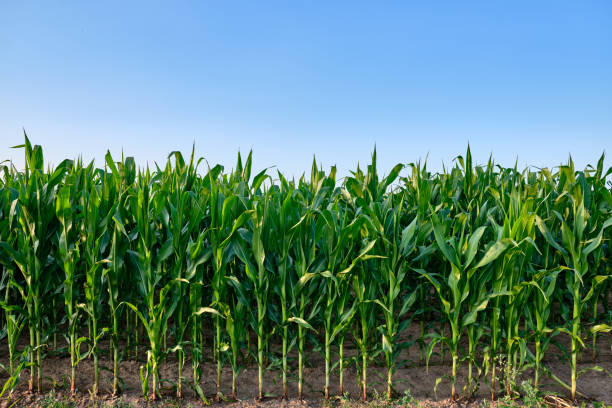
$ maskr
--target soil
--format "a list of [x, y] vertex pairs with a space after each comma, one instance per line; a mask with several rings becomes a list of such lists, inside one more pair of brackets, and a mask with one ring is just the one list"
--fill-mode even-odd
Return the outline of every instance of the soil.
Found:
[[[89, 359], [80, 362], [77, 369], [77, 393], [73, 398], [69, 394], [70, 361], [67, 355], [47, 355], [43, 363], [43, 393], [39, 395], [27, 393], [27, 378], [30, 372], [22, 372], [22, 378], [10, 400], [4, 397], [0, 401], [0, 408], [42, 406], [51, 391], [56, 400], [71, 400], [78, 406], [139, 407], [157, 406], [162, 407], [198, 407], [204, 405], [189, 386], [192, 377], [191, 361], [186, 361], [184, 369], [184, 397], [180, 400], [174, 398], [175, 390], [170, 382], [163, 383], [161, 402], [149, 403], [142, 397], [139, 371], [146, 357], [141, 346], [139, 356], [120, 361], [120, 375], [123, 385], [120, 398], [111, 399], [112, 363], [105, 354], [100, 358], [100, 396], [93, 399], [89, 393], [93, 377], [93, 361]], [[297, 400], [297, 358], [294, 349], [291, 354], [288, 393], [291, 399], [281, 400], [281, 374], [279, 369], [267, 370], [264, 379], [267, 396], [263, 401], [256, 401], [258, 385], [257, 367], [251, 359], [246, 369], [241, 372], [237, 380], [239, 401], [216, 401], [216, 365], [206, 356], [209, 361], [203, 362], [203, 372], [200, 384], [212, 406], [243, 407], [263, 406], [269, 407], [372, 406], [390, 406], [383, 403], [386, 387], [386, 369], [380, 355], [368, 368], [368, 389], [370, 394], [368, 403], [359, 402], [360, 392], [355, 363], [351, 363], [345, 370], [345, 398], [334, 397], [328, 402], [323, 398], [324, 378], [324, 362], [319, 352], [309, 352], [304, 373], [304, 400]], [[450, 382], [447, 377], [450, 372], [448, 352], [445, 362], [433, 355], [428, 368], [420, 358], [420, 348], [415, 344], [400, 355], [402, 362], [393, 377], [398, 395], [394, 406], [406, 406], [411, 401], [425, 407], [459, 406], [464, 407], [476, 407], [489, 406], [490, 390], [487, 382], [483, 378], [480, 387], [471, 401], [461, 400], [456, 404], [449, 400]], [[612, 335], [604, 334], [598, 338], [598, 355], [595, 365], [592, 360], [591, 350], [586, 350], [577, 369], [581, 370], [598, 365], [603, 371], [588, 370], [578, 379], [578, 391], [584, 395], [578, 405], [597, 401], [612, 406]], [[552, 345], [546, 354], [545, 365], [550, 371], [567, 383], [570, 377], [569, 362]], [[568, 391], [543, 374], [540, 388], [550, 395], [549, 402], [556, 398], [556, 406], [563, 406], [562, 399], [568, 396]], [[175, 381], [177, 373], [177, 361], [170, 355], [160, 368], [160, 378]], [[227, 396], [231, 396], [231, 368], [227, 364], [223, 371], [221, 392]], [[457, 389], [461, 393], [467, 378], [467, 362], [463, 362], [458, 370]], [[336, 368], [330, 380], [332, 396], [338, 393], [338, 377]], [[344, 352], [345, 356], [357, 356], [356, 350], [348, 338]], [[529, 368], [517, 376], [516, 383], [532, 378], [533, 372]], [[5, 343], [0, 348], [0, 363], [6, 364], [7, 349]], [[418, 324], [407, 329], [407, 338], [419, 332]], [[6, 373], [1, 372], [0, 384], [7, 379]], [[103, 342], [102, 350], [108, 346]]]

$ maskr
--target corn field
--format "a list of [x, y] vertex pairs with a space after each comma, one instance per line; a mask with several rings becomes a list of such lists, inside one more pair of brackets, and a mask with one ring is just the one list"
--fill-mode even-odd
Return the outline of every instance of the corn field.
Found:
[[[471, 396], [478, 387], [488, 386], [492, 398], [515, 393], [511, 370], [531, 368], [536, 389], [546, 375], [563, 384], [572, 400], [580, 395], [579, 361], [596, 361], [598, 338], [611, 342], [612, 290], [612, 192], [603, 155], [595, 167], [576, 170], [572, 161], [553, 169], [521, 169], [497, 166], [491, 158], [486, 165], [474, 165], [469, 149], [440, 173], [431, 173], [425, 163], [398, 164], [384, 177], [377, 174], [376, 151], [364, 170], [358, 166], [348, 177], [337, 179], [335, 166], [326, 173], [314, 160], [310, 174], [293, 180], [276, 171], [251, 172], [252, 156], [238, 158], [232, 170], [172, 151], [164, 167], [138, 168], [133, 158], [114, 159], [108, 152], [102, 167], [70, 159], [45, 170], [42, 148], [24, 138], [25, 168], [22, 172], [6, 161], [1, 166], [0, 194], [1, 346], [7, 353], [2, 394], [10, 395], [20, 382], [26, 382], [30, 391], [40, 393], [48, 354], [69, 355], [71, 392], [75, 392], [80, 362], [93, 361], [92, 395], [100, 392], [101, 356], [110, 364], [113, 394], [121, 394], [120, 364], [141, 353], [140, 379], [143, 398], [159, 399], [163, 383], [169, 383], [178, 398], [188, 386], [206, 401], [201, 383], [203, 361], [215, 361], [217, 396], [221, 396], [222, 368], [232, 367], [232, 398], [239, 398], [240, 374], [249, 363], [257, 368], [260, 399], [266, 395], [266, 370], [280, 371], [284, 397], [302, 397], [305, 384], [304, 365], [310, 354], [321, 353], [325, 363], [325, 398], [329, 398], [332, 371], [343, 394], [348, 359], [344, 352], [348, 344], [356, 348], [361, 399], [369, 398], [368, 370], [374, 365], [385, 369], [387, 397], [394, 398], [401, 352], [414, 345], [420, 349], [409, 358], [426, 366], [433, 355], [447, 360], [452, 399]], [[546, 367], [544, 356], [563, 352], [572, 377], [564, 382]], [[160, 367], [171, 359], [177, 362], [174, 378], [161, 378]], [[467, 387], [456, 389], [458, 367], [468, 367]], [[287, 395], [288, 381], [297, 382], [298, 395]], [[419, 326], [418, 335], [406, 335], [408, 326]]]

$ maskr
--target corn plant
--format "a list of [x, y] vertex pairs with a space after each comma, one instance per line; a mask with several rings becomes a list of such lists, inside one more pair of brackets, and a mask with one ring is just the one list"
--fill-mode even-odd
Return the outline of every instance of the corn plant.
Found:
[[[171, 269], [170, 273], [176, 282], [176, 289], [179, 300], [174, 318], [174, 340], [176, 344], [173, 350], [177, 352], [178, 364], [177, 397], [181, 398], [183, 394], [183, 370], [185, 355], [186, 337], [189, 325], [190, 316], [184, 312], [188, 305], [183, 299], [188, 290], [187, 284], [192, 281], [195, 276], [197, 266], [204, 261], [199, 262], [194, 259], [188, 249], [198, 249], [198, 259], [200, 254], [204, 255], [201, 249], [193, 246], [193, 236], [200, 226], [204, 217], [204, 210], [191, 193], [197, 180], [196, 175], [198, 164], [194, 162], [194, 150], [187, 164], [179, 151], [171, 153], [175, 160], [175, 165], [172, 169], [170, 159], [164, 171], [165, 178], [161, 183], [167, 191], [166, 202], [168, 217], [168, 224], [173, 253], [169, 261]], [[189, 262], [191, 266], [188, 276], [187, 266]]]
[[[322, 237], [324, 244], [321, 249], [326, 261], [326, 270], [320, 273], [321, 278], [325, 281], [325, 300], [322, 306], [322, 312], [324, 332], [325, 378], [325, 397], [329, 399], [329, 378], [331, 367], [331, 347], [336, 337], [340, 335], [342, 339], [345, 331], [348, 327], [356, 310], [356, 304], [346, 309], [349, 291], [350, 273], [353, 269], [369, 253], [376, 241], [370, 241], [358, 252], [361, 237], [360, 233], [365, 221], [365, 217], [354, 218], [349, 208], [344, 208], [337, 201], [319, 212], [323, 225]], [[343, 361], [341, 356], [339, 361]]]
[[[310, 323], [319, 313], [321, 298], [315, 295], [319, 285], [315, 278], [323, 271], [325, 259], [317, 255], [317, 245], [323, 230], [317, 227], [317, 216], [319, 207], [329, 192], [329, 188], [318, 182], [318, 177], [312, 177], [310, 185], [300, 181], [300, 185], [297, 202], [299, 203], [301, 217], [297, 223], [291, 228], [295, 230], [295, 237], [292, 249], [295, 266], [295, 278], [294, 285], [289, 292], [291, 299], [291, 308], [295, 311], [291, 319], [298, 323], [298, 337], [297, 341], [298, 355], [298, 398], [302, 398], [303, 392], [303, 376], [306, 334], [305, 330], [316, 331]], [[313, 169], [313, 175], [320, 175], [314, 164]], [[307, 315], [307, 308], [311, 309]], [[315, 183], [316, 187], [311, 189]]]
[[4, 299], [0, 302], [0, 306], [3, 309], [5, 318], [5, 327], [9, 353], [8, 358], [8, 367], [1, 365], [0, 366], [8, 374], [8, 378], [4, 385], [0, 391], [0, 398], [8, 390], [11, 395], [18, 383], [22, 369], [25, 367], [25, 361], [19, 361], [18, 342], [26, 323], [24, 311], [18, 306], [11, 303], [11, 287], [14, 281], [10, 272], [3, 277], [2, 288], [5, 294]]
[[44, 269], [53, 250], [52, 246], [53, 238], [57, 232], [57, 222], [55, 216], [55, 197], [58, 186], [62, 181], [67, 168], [73, 163], [68, 160], [63, 161], [53, 172], [45, 173], [43, 169], [43, 154], [41, 146], [33, 146], [25, 135], [25, 143], [15, 148], [24, 148], [26, 161], [25, 171], [16, 175], [16, 188], [19, 196], [11, 204], [9, 218], [16, 221], [12, 233], [17, 235], [12, 247], [3, 241], [2, 247], [15, 263], [23, 277], [24, 285], [16, 285], [25, 306], [25, 313], [29, 330], [30, 343], [29, 350], [30, 377], [28, 389], [33, 391], [36, 377], [36, 390], [40, 393], [42, 384], [42, 349], [44, 345], [41, 340], [44, 331], [42, 311], [42, 303], [47, 292], [51, 290], [49, 286], [51, 274], [43, 274]]
[[[163, 281], [163, 271], [164, 263], [172, 254], [172, 239], [159, 233], [159, 229], [167, 217], [165, 206], [165, 192], [155, 190], [150, 175], [141, 173], [139, 177], [142, 184], [140, 189], [130, 195], [130, 207], [136, 209], [134, 216], [138, 234], [136, 250], [128, 250], [137, 271], [137, 280], [136, 285], [140, 298], [139, 306], [125, 301], [127, 306], [135, 312], [143, 325], [149, 342], [146, 367], [141, 367], [141, 380], [143, 395], [148, 396], [154, 401], [159, 395], [159, 365], [164, 353], [162, 341], [163, 334], [166, 332], [168, 320], [172, 315], [179, 299], [173, 291], [177, 280]], [[152, 384], [149, 396], [149, 378]]]
[[[429, 221], [430, 202], [436, 200], [433, 180], [427, 170], [426, 163], [422, 165], [420, 161], [408, 165], [411, 169], [410, 177], [400, 178], [404, 185], [401, 192], [404, 196], [404, 201], [406, 208], [402, 209], [402, 213], [416, 214], [418, 234], [417, 246], [419, 254], [411, 263], [413, 269], [425, 270], [432, 257], [430, 256], [434, 251], [434, 247], [431, 243], [431, 225]], [[420, 349], [420, 361], [424, 362], [426, 345], [425, 338], [426, 324], [430, 325], [434, 309], [428, 300], [424, 285], [418, 285], [417, 307], [413, 314], [419, 317], [419, 337], [416, 341]], [[403, 252], [404, 257], [408, 255], [415, 249], [408, 245]]]
[[237, 401], [237, 386], [236, 382], [241, 369], [239, 358], [241, 354], [241, 342], [247, 333], [247, 309], [249, 305], [246, 288], [244, 286], [233, 273], [234, 261], [230, 266], [230, 273], [228, 277], [228, 282], [232, 290], [229, 299], [227, 306], [223, 312], [226, 324], [226, 331], [230, 339], [230, 347], [231, 355], [230, 360], [232, 371], [232, 398]]
[[[267, 337], [264, 331], [269, 285], [269, 278], [265, 267], [266, 251], [262, 237], [263, 233], [264, 220], [267, 215], [268, 204], [264, 197], [264, 201], [252, 201], [253, 207], [249, 210], [251, 217], [251, 230], [249, 234], [244, 234], [237, 247], [239, 250], [238, 255], [245, 266], [245, 273], [252, 286], [253, 293], [256, 303], [256, 309], [255, 316], [252, 320], [251, 325], [257, 336], [258, 393], [258, 397], [260, 400], [264, 398], [264, 350]], [[249, 248], [248, 252], [245, 247]]]
[[[222, 316], [218, 309], [223, 308], [226, 300], [227, 284], [227, 265], [233, 254], [229, 249], [234, 235], [249, 219], [253, 210], [245, 208], [245, 204], [241, 202], [236, 194], [229, 187], [221, 191], [214, 177], [214, 172], [209, 171], [209, 179], [210, 193], [209, 200], [210, 222], [210, 238], [212, 255], [213, 273], [211, 283], [213, 294], [211, 308], [200, 310], [215, 313], [215, 358], [217, 362], [217, 396], [221, 398], [222, 346], [222, 327], [221, 322]], [[196, 314], [201, 314], [199, 310]]]
[[405, 281], [411, 265], [427, 251], [423, 247], [419, 252], [416, 248], [419, 236], [417, 229], [418, 218], [416, 216], [409, 225], [402, 229], [400, 219], [403, 203], [402, 199], [393, 207], [391, 196], [383, 202], [377, 211], [371, 211], [371, 220], [376, 220], [374, 224], [380, 235], [378, 252], [382, 258], [380, 262], [381, 282], [379, 293], [384, 322], [380, 327], [381, 335], [381, 348], [384, 353], [387, 366], [387, 398], [391, 399], [393, 390], [393, 377], [399, 352], [408, 345], [399, 343], [399, 336], [410, 323], [412, 319], [404, 317], [415, 303], [419, 293], [419, 285], [409, 287]]
[[[140, 371], [144, 398], [159, 399], [163, 383], [170, 383], [179, 398], [187, 385], [207, 404], [202, 380], [204, 355], [214, 353], [217, 399], [222, 399], [222, 366], [229, 362], [232, 372], [231, 397], [237, 399], [241, 372], [255, 361], [258, 373], [258, 399], [265, 397], [265, 371], [278, 370], [283, 399], [288, 397], [293, 374], [297, 376], [297, 395], [302, 399], [307, 381], [304, 369], [309, 353], [322, 351], [325, 367], [325, 397], [331, 397], [331, 374], [338, 373], [340, 394], [344, 394], [348, 362], [354, 362], [362, 399], [367, 399], [371, 365], [386, 365], [386, 397], [393, 397], [396, 371], [410, 345], [419, 344], [419, 357], [407, 355], [408, 361], [429, 361], [437, 353], [443, 365], [450, 354], [451, 397], [457, 399], [456, 378], [459, 365], [467, 364], [466, 398], [472, 397], [490, 368], [491, 398], [497, 397], [497, 358], [506, 359], [505, 392], [512, 397], [515, 375], [533, 366], [535, 388], [541, 387], [543, 372], [578, 397], [577, 379], [590, 366], [578, 371], [582, 350], [593, 347], [592, 361], [610, 324], [610, 246], [612, 218], [612, 195], [603, 155], [596, 164], [577, 171], [572, 161], [555, 169], [522, 170], [495, 165], [491, 156], [485, 165], [475, 165], [469, 148], [465, 156], [457, 156], [453, 167], [432, 174], [425, 163], [392, 166], [388, 176], [378, 177], [376, 149], [364, 171], [359, 166], [346, 177], [337, 179], [335, 166], [326, 174], [314, 159], [310, 174], [292, 180], [280, 171], [272, 179], [266, 169], [252, 177], [252, 151], [229, 172], [217, 164], [200, 174], [194, 148], [188, 161], [180, 152], [171, 152], [164, 167], [138, 168], [133, 158], [105, 156], [104, 168], [69, 160], [45, 169], [41, 146], [32, 145], [26, 135], [23, 145], [26, 161], [22, 171], [0, 162], [0, 344], [6, 341], [8, 377], [0, 394], [13, 391], [28, 367], [30, 391], [42, 389], [45, 353], [69, 356], [71, 392], [76, 393], [79, 360], [93, 359], [92, 395], [99, 393], [99, 370], [104, 368], [100, 340], [108, 334], [112, 365], [112, 394], [120, 392], [119, 370], [124, 359], [139, 359], [144, 344], [147, 359]], [[571, 384], [566, 384], [545, 364], [550, 344], [559, 347], [569, 360]], [[170, 359], [179, 369], [168, 378], [160, 378], [161, 366]], [[185, 363], [191, 359], [193, 382], [185, 383]], [[404, 340], [404, 329], [418, 321], [417, 333]], [[297, 347], [297, 373], [292, 373], [292, 347]], [[572, 346], [567, 350], [556, 336], [568, 335]], [[60, 333], [65, 333], [68, 348], [57, 345]], [[357, 355], [345, 352], [354, 344]], [[19, 341], [27, 333], [28, 345]]]
[[[593, 225], [594, 217], [587, 213], [584, 204], [584, 195], [580, 185], [568, 182], [569, 186], [567, 192], [568, 204], [565, 208], [569, 220], [564, 219], [559, 212], [555, 213], [561, 224], [560, 233], [555, 237], [540, 217], [535, 218], [537, 225], [547, 242], [562, 254], [565, 264], [562, 268], [568, 272], [568, 288], [573, 304], [570, 329], [565, 328], [561, 330], [571, 337], [571, 397], [575, 400], [577, 389], [577, 356], [580, 347], [584, 347], [581, 330], [581, 318], [583, 305], [588, 302], [595, 292], [597, 287], [608, 278], [608, 275], [589, 276], [595, 268], [590, 268], [589, 261], [589, 256], [602, 244], [604, 230], [612, 224], [612, 217], [608, 218], [600, 225]], [[611, 327], [605, 323], [592, 328], [593, 332], [609, 331]], [[574, 173], [569, 166], [564, 169], [569, 180], [573, 181]], [[588, 277], [591, 284], [588, 293], [584, 295], [584, 284]]]
[[[88, 317], [90, 331], [88, 341], [90, 353], [93, 357], [94, 365], [94, 378], [92, 392], [94, 396], [98, 393], [99, 383], [99, 341], [108, 331], [107, 327], [100, 328], [100, 323], [103, 304], [102, 292], [104, 285], [103, 265], [106, 258], [103, 254], [106, 252], [109, 241], [108, 226], [114, 213], [114, 203], [109, 201], [109, 197], [105, 195], [100, 186], [87, 183], [81, 191], [80, 203], [83, 210], [83, 216], [80, 233], [82, 241], [84, 242], [82, 252], [85, 265], [85, 282], [84, 286], [85, 302], [81, 307]], [[92, 171], [92, 162], [85, 171], [88, 172]], [[94, 180], [91, 176], [87, 180]]]
[[526, 346], [525, 339], [520, 335], [519, 330], [522, 313], [529, 299], [527, 287], [532, 287], [541, 291], [537, 281], [528, 276], [529, 269], [528, 265], [534, 250], [538, 250], [535, 244], [535, 214], [534, 201], [532, 197], [527, 197], [514, 188], [506, 193], [502, 190], [503, 196], [497, 189], [489, 189], [496, 202], [496, 209], [500, 211], [500, 215], [503, 220], [502, 225], [498, 225], [491, 214], [488, 219], [493, 228], [497, 240], [509, 241], [514, 243], [493, 265], [494, 272], [491, 286], [496, 293], [506, 292], [507, 296], [495, 298], [491, 316], [491, 338], [490, 353], [492, 357], [491, 392], [492, 400], [495, 396], [496, 365], [499, 343], [500, 321], [503, 314], [505, 324], [506, 342], [506, 393], [510, 396], [510, 369], [517, 366], [517, 347], [524, 350]]
[[[12, 392], [18, 381], [21, 368], [17, 361], [18, 355], [18, 343], [21, 333], [26, 325], [25, 312], [15, 300], [20, 288], [15, 275], [15, 266], [9, 251], [2, 250], [0, 246], [0, 265], [2, 265], [2, 273], [0, 285], [3, 296], [0, 305], [4, 313], [5, 326], [8, 349], [8, 367], [2, 367], [7, 373], [9, 377], [2, 390], [1, 395], [8, 389]], [[17, 204], [15, 193], [13, 189], [14, 175], [8, 166], [2, 166], [4, 177], [0, 185], [0, 245], [4, 245], [8, 248], [13, 248], [14, 242], [17, 238], [16, 234], [12, 233], [14, 220], [13, 203]]]
[[361, 354], [361, 368], [359, 381], [361, 388], [361, 396], [363, 401], [367, 400], [367, 388], [368, 384], [367, 369], [371, 358], [370, 353], [371, 331], [376, 325], [376, 306], [377, 286], [367, 284], [368, 279], [371, 275], [374, 263], [372, 259], [358, 264], [352, 276], [352, 289], [355, 294], [357, 301], [357, 309], [356, 314], [358, 317], [356, 327], [354, 327], [353, 336], [356, 344]]
[[115, 200], [114, 213], [110, 210], [108, 214], [112, 214], [112, 218], [107, 227], [111, 231], [108, 256], [105, 260], [106, 266], [103, 271], [106, 287], [108, 294], [107, 299], [110, 318], [109, 328], [113, 362], [112, 394], [116, 396], [119, 391], [119, 379], [118, 372], [120, 356], [119, 338], [120, 334], [119, 319], [119, 307], [121, 303], [120, 292], [120, 283], [125, 271], [125, 259], [131, 242], [135, 237], [133, 233], [131, 237], [126, 227], [129, 217], [127, 213], [130, 181], [134, 179], [134, 162], [132, 157], [117, 163], [113, 159], [108, 151], [105, 158], [109, 172], [105, 186], [115, 191], [111, 193]]
[[551, 314], [552, 304], [552, 296], [556, 286], [558, 276], [561, 271], [560, 269], [549, 270], [544, 269], [535, 273], [533, 278], [541, 290], [533, 290], [532, 300], [533, 298], [533, 308], [526, 308], [526, 318], [527, 324], [533, 334], [533, 339], [535, 344], [534, 365], [534, 388], [538, 389], [543, 357], [553, 337], [558, 334], [558, 331], [550, 328], [548, 321]]
[[76, 208], [71, 199], [71, 190], [69, 186], [65, 186], [58, 192], [56, 209], [58, 218], [61, 224], [61, 231], [59, 239], [59, 254], [62, 261], [63, 268], [65, 275], [63, 296], [64, 294], [65, 310], [68, 322], [68, 338], [71, 367], [70, 388], [71, 394], [75, 393], [76, 368], [80, 358], [79, 347], [80, 339], [77, 340], [77, 332], [79, 320], [79, 310], [77, 306], [78, 296], [78, 284], [75, 271], [79, 257], [79, 244], [80, 240], [76, 232], [76, 228], [79, 222], [75, 220]]
[[[20, 288], [16, 282], [11, 259], [0, 257], [0, 262], [3, 266], [3, 272], [0, 284], [0, 293], [4, 293], [4, 297], [0, 301], [0, 306], [4, 312], [5, 324], [5, 332], [7, 340], [8, 350], [8, 367], [1, 365], [0, 366], [8, 374], [8, 378], [0, 392], [0, 398], [8, 390], [11, 395], [18, 383], [21, 371], [25, 366], [25, 361], [19, 362], [20, 354], [18, 350], [18, 343], [22, 332], [26, 324], [25, 312], [20, 305], [14, 302], [14, 294]], [[8, 217], [4, 219], [8, 221]]]
[[[450, 270], [447, 276], [442, 276], [437, 273], [422, 271], [422, 275], [433, 285], [443, 305], [443, 312], [451, 328], [451, 338], [439, 335], [433, 338], [432, 346], [437, 342], [445, 342], [449, 348], [452, 360], [451, 383], [451, 399], [456, 400], [456, 392], [455, 387], [457, 367], [459, 361], [458, 344], [463, 332], [476, 322], [477, 314], [486, 308], [489, 300], [500, 295], [499, 293], [488, 293], [473, 279], [476, 271], [497, 259], [507, 249], [510, 244], [507, 240], [500, 240], [493, 243], [476, 263], [475, 259], [481, 246], [480, 242], [485, 232], [485, 225], [469, 231], [469, 217], [464, 214], [459, 214], [451, 224], [449, 219], [442, 223], [435, 212], [432, 216], [433, 227], [436, 243], [446, 262], [450, 263]], [[480, 290], [478, 297], [470, 299], [468, 296], [471, 290]], [[450, 293], [450, 299], [447, 299], [445, 293]], [[467, 299], [473, 300], [467, 305]], [[430, 346], [429, 356], [433, 348]]]
[[289, 320], [290, 316], [289, 293], [291, 275], [290, 250], [295, 233], [293, 227], [297, 221], [296, 203], [294, 197], [295, 189], [279, 174], [282, 183], [279, 189], [270, 190], [271, 201], [269, 207], [269, 227], [277, 237], [272, 242], [273, 246], [269, 250], [274, 256], [268, 258], [276, 272], [275, 281], [272, 285], [281, 307], [280, 317], [282, 350], [281, 362], [282, 380], [282, 397], [287, 399], [287, 384], [289, 340]]
[[212, 248], [207, 239], [211, 232], [209, 215], [205, 214], [201, 217], [202, 212], [206, 213], [210, 200], [211, 182], [217, 178], [222, 169], [221, 166], [215, 166], [197, 185], [193, 206], [200, 221], [200, 230], [188, 245], [187, 270], [187, 279], [189, 283], [189, 305], [191, 328], [191, 352], [194, 390], [203, 401], [208, 402], [200, 385], [202, 372], [201, 363], [204, 354], [203, 343], [203, 325], [202, 314], [207, 311], [214, 312], [204, 307], [205, 301], [203, 290], [209, 279], [210, 260], [212, 255]]

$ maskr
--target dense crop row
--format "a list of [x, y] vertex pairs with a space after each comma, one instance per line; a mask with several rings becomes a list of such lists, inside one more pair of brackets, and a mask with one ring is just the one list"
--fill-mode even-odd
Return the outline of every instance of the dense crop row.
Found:
[[[193, 388], [204, 398], [199, 382], [205, 357], [213, 354], [218, 366], [217, 387], [220, 391], [222, 365], [229, 364], [234, 372], [233, 391], [247, 353], [252, 353], [259, 368], [259, 396], [264, 395], [264, 372], [269, 364], [279, 364], [285, 394], [289, 370], [289, 351], [297, 350], [297, 388], [302, 395], [304, 357], [316, 347], [325, 355], [325, 396], [329, 395], [329, 371], [338, 369], [341, 393], [346, 359], [343, 352], [346, 341], [356, 345], [359, 355], [359, 380], [366, 399], [368, 365], [374, 360], [386, 363], [390, 397], [400, 352], [412, 343], [420, 344], [426, 361], [434, 354], [449, 355], [453, 398], [458, 364], [468, 365], [468, 396], [485, 377], [492, 392], [513, 393], [510, 370], [533, 366], [535, 387], [546, 368], [542, 358], [559, 336], [570, 338], [571, 396], [576, 396], [578, 354], [595, 346], [597, 333], [610, 332], [610, 246], [612, 196], [602, 158], [595, 167], [576, 172], [572, 162], [552, 170], [525, 171], [493, 165], [474, 166], [470, 153], [456, 159], [454, 167], [432, 175], [423, 164], [397, 165], [382, 179], [376, 173], [376, 153], [365, 171], [358, 168], [348, 177], [337, 181], [335, 167], [326, 175], [314, 162], [310, 176], [292, 180], [265, 170], [252, 177], [250, 156], [228, 173], [172, 151], [164, 168], [138, 169], [131, 157], [117, 162], [107, 153], [103, 169], [70, 160], [44, 171], [42, 149], [25, 140], [26, 170], [4, 166], [0, 183], [0, 242], [3, 344], [8, 344], [10, 378], [4, 389], [9, 390], [29, 371], [29, 389], [40, 389], [46, 353], [59, 349], [70, 355], [73, 392], [79, 361], [92, 357], [95, 368], [92, 392], [97, 394], [101, 340], [109, 339], [114, 378], [113, 393], [119, 392], [118, 364], [137, 342], [148, 351], [141, 375], [143, 394], [153, 399], [159, 395], [159, 366], [171, 354], [179, 362], [175, 380], [177, 395], [182, 396], [185, 370], [193, 370]], [[402, 333], [411, 324], [421, 324], [420, 336], [407, 337]]]

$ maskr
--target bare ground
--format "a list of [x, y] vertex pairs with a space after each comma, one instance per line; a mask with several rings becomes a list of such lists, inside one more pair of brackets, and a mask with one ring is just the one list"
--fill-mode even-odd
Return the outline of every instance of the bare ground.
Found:
[[[100, 387], [100, 396], [92, 399], [89, 392], [93, 378], [93, 362], [89, 359], [82, 361], [77, 368], [77, 395], [70, 397], [69, 390], [70, 361], [67, 356], [47, 356], [43, 363], [43, 395], [27, 393], [27, 372], [22, 372], [22, 379], [12, 397], [0, 399], [0, 408], [43, 406], [51, 391], [56, 400], [72, 401], [76, 406], [141, 407], [149, 406], [172, 407], [198, 407], [204, 405], [189, 386], [192, 378], [191, 361], [186, 361], [184, 371], [184, 397], [180, 400], [174, 399], [175, 391], [171, 382], [177, 379], [177, 363], [172, 355], [161, 365], [160, 376], [170, 381], [163, 384], [161, 401], [152, 403], [142, 398], [139, 371], [145, 358], [142, 348], [138, 360], [126, 359], [120, 363], [120, 375], [123, 385], [120, 398], [111, 399], [112, 363], [106, 356], [101, 356]], [[368, 367], [369, 402], [364, 403], [359, 400], [360, 394], [356, 367], [352, 362], [345, 370], [345, 397], [334, 397], [328, 402], [323, 398], [324, 378], [324, 363], [319, 353], [309, 353], [304, 374], [305, 383], [303, 400], [297, 400], [296, 358], [294, 350], [291, 355], [288, 391], [290, 399], [282, 401], [281, 375], [279, 370], [273, 369], [265, 372], [265, 390], [268, 396], [264, 401], [256, 401], [258, 385], [256, 365], [251, 361], [238, 377], [238, 401], [224, 400], [216, 402], [216, 365], [210, 361], [203, 364], [203, 374], [200, 384], [212, 406], [243, 407], [263, 406], [268, 407], [376, 406], [393, 406], [383, 401], [386, 388], [386, 368], [378, 361]], [[450, 372], [449, 357], [444, 362], [433, 356], [428, 369], [421, 360], [418, 346], [414, 345], [399, 358], [405, 361], [393, 375], [397, 394], [394, 406], [405, 406], [412, 402], [424, 407], [441, 407], [445, 406], [478, 407], [489, 406], [490, 390], [488, 382], [483, 378], [473, 400], [454, 403], [448, 399], [450, 392], [450, 380], [446, 377]], [[585, 351], [578, 370], [598, 365], [603, 371], [588, 370], [578, 379], [578, 391], [584, 395], [579, 404], [601, 402], [612, 406], [612, 351], [610, 334], [599, 337], [597, 362], [593, 363], [590, 350]], [[552, 345], [546, 356], [546, 367], [565, 382], [569, 384], [569, 364]], [[569, 392], [544, 374], [540, 388], [551, 396], [567, 397]], [[227, 396], [231, 395], [231, 370], [227, 364], [223, 371], [221, 392]], [[458, 371], [457, 390], [462, 391], [467, 377], [467, 363], [462, 363]], [[517, 375], [516, 384], [532, 378], [533, 374], [529, 369]], [[336, 395], [338, 391], [337, 369], [331, 377], [331, 394]], [[347, 342], [345, 356], [356, 356], [354, 348]], [[6, 348], [0, 347], [0, 362], [6, 363]], [[0, 373], [0, 383], [7, 378], [5, 373]], [[418, 328], [414, 326], [407, 331], [414, 333]], [[556, 399], [557, 406], [562, 406], [561, 399]]]

